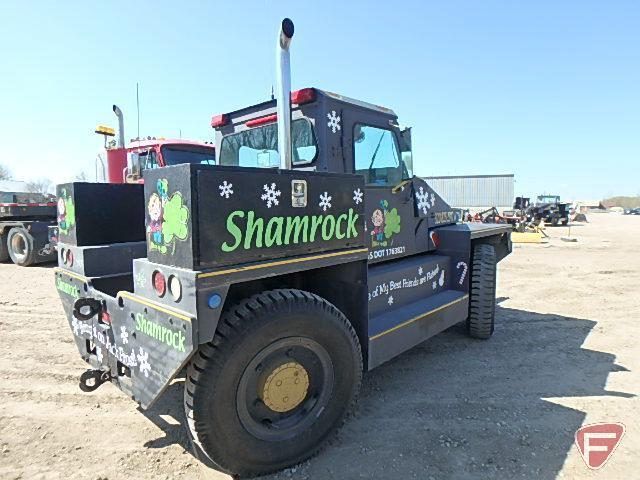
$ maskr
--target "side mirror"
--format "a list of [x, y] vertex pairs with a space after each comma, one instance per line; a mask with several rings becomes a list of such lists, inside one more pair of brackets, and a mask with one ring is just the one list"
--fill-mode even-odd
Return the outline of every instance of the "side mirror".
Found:
[[408, 127], [400, 131], [400, 145], [402, 161], [404, 165], [405, 170], [404, 175], [407, 178], [413, 178], [413, 164], [411, 142], [411, 129], [412, 128]]
[[131, 152], [127, 154], [127, 178], [140, 178], [141, 172], [140, 157], [138, 153]]

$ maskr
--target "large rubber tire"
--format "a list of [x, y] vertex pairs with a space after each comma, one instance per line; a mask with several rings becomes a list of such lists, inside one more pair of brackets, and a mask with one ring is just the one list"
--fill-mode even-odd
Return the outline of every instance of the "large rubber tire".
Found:
[[6, 234], [0, 234], [0, 262], [5, 262], [10, 259], [9, 258], [7, 242], [7, 239], [8, 235]]
[[488, 339], [493, 334], [495, 321], [496, 289], [496, 255], [494, 246], [489, 244], [477, 244], [473, 247], [470, 286], [469, 315], [467, 321], [467, 329], [470, 336], [479, 339]]
[[20, 266], [30, 266], [36, 261], [36, 253], [34, 250], [34, 240], [30, 233], [25, 229], [21, 227], [15, 227], [9, 230], [7, 241], [8, 252], [11, 259], [14, 263]]
[[[298, 463], [316, 454], [343, 422], [359, 391], [362, 373], [362, 355], [357, 335], [346, 317], [333, 305], [319, 296], [301, 290], [280, 289], [260, 293], [242, 301], [222, 314], [213, 342], [201, 345], [188, 366], [184, 395], [184, 404], [189, 433], [197, 456], [208, 465], [230, 474], [249, 476], [269, 473]], [[305, 399], [290, 411], [276, 413], [267, 406], [269, 399], [260, 395], [274, 373], [289, 361], [299, 362], [309, 369], [309, 388], [299, 398]], [[257, 413], [276, 414], [275, 420], [257, 420], [252, 416]], [[254, 389], [246, 385], [257, 385]]]

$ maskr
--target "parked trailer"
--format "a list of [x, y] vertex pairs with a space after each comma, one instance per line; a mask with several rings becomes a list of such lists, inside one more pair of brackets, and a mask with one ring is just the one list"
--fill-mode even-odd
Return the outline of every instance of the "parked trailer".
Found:
[[55, 252], [48, 240], [47, 230], [49, 226], [55, 225], [56, 219], [56, 202], [54, 196], [25, 192], [0, 192], [0, 262], [10, 261], [21, 266], [27, 266], [39, 263], [56, 261]]
[[60, 258], [55, 280], [80, 355], [91, 366], [80, 378], [80, 387], [87, 392], [110, 380], [146, 410], [160, 397], [177, 374], [186, 367], [184, 402], [188, 432], [198, 457], [207, 464], [231, 474], [257, 475], [291, 466], [315, 454], [338, 428], [357, 396], [363, 371], [370, 370], [456, 323], [464, 322], [471, 337], [486, 339], [494, 332], [496, 265], [511, 252], [510, 225], [456, 224], [452, 208], [425, 182], [411, 174], [411, 130], [399, 128], [396, 114], [392, 110], [313, 88], [289, 92], [288, 51], [294, 25], [285, 18], [278, 38], [279, 80], [277, 99], [213, 117], [212, 124], [216, 131], [217, 165], [181, 165], [143, 171], [144, 185], [103, 185], [76, 183], [59, 186], [60, 197], [76, 206], [76, 224], [60, 236]]

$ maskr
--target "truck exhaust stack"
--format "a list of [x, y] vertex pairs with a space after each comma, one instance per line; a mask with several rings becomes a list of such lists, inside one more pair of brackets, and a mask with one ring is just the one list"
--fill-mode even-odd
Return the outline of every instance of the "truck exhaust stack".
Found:
[[118, 118], [118, 148], [122, 148], [125, 146], [124, 127], [123, 115], [121, 110], [117, 105], [113, 105], [113, 111]]
[[285, 18], [282, 22], [280, 28], [277, 41], [276, 55], [277, 75], [277, 107], [278, 129], [278, 147], [280, 155], [280, 169], [291, 169], [292, 165], [291, 122], [290, 93], [291, 87], [290, 59], [289, 48], [294, 32], [294, 24], [289, 18]]

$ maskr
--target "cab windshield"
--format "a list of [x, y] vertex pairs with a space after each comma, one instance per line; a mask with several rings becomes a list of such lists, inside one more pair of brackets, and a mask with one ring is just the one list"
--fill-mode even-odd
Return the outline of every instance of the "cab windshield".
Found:
[[215, 150], [213, 147], [209, 148], [205, 147], [185, 145], [166, 145], [161, 148], [162, 156], [165, 166], [175, 165], [189, 163], [215, 165]]
[[[253, 128], [225, 136], [221, 141], [220, 152], [220, 165], [251, 167], [278, 167], [280, 163], [280, 156], [278, 152], [278, 143], [277, 122], [259, 127]], [[297, 119], [291, 122], [291, 130], [293, 157], [293, 164], [302, 164], [311, 162], [315, 159], [317, 152], [317, 146], [311, 123], [308, 119]]]

